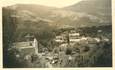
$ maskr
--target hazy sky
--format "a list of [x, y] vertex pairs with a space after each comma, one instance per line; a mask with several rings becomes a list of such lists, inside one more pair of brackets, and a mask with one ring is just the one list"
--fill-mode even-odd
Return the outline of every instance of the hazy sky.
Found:
[[1, 3], [0, 3], [2, 6], [6, 6], [14, 4], [38, 4], [47, 6], [58, 7], [59, 8], [71, 5], [76, 3], [82, 0], [0, 0]]

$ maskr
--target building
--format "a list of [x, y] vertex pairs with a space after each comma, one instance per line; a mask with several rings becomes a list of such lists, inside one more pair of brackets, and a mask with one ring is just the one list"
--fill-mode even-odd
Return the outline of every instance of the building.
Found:
[[28, 34], [23, 38], [26, 39], [20, 42], [17, 42], [13, 43], [13, 47], [19, 49], [21, 52], [22, 53], [25, 55], [38, 54], [38, 43], [37, 39], [32, 35]]
[[79, 33], [74, 30], [69, 30], [71, 31], [66, 31], [62, 33], [58, 36], [56, 36], [55, 41], [59, 43], [71, 43], [69, 44], [75, 43], [80, 41], [80, 33]]

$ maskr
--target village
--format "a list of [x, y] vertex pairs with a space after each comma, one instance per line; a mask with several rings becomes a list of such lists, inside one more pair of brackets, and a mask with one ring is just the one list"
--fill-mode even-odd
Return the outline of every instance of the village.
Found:
[[[109, 41], [109, 39], [105, 37], [101, 38], [97, 37], [91, 37], [80, 35], [80, 33], [75, 31], [76, 30], [71, 30], [69, 31], [65, 31], [62, 33], [56, 36], [53, 40], [54, 42], [58, 44], [58, 46], [53, 48], [52, 52], [51, 50], [50, 52], [47, 47], [43, 47], [42, 50], [42, 52], [39, 52], [40, 49], [39, 48], [40, 44], [38, 40], [36, 39], [34, 35], [29, 34], [25, 35], [25, 40], [21, 42], [17, 42], [13, 43], [12, 48], [14, 48], [18, 50], [15, 54], [16, 59], [19, 60], [17, 59], [23, 59], [23, 60], [27, 65], [29, 67], [34, 67], [49, 68], [66, 67], [74, 67], [91, 66], [95, 63], [96, 59], [97, 58], [99, 57], [91, 54], [93, 53], [102, 55], [101, 54], [105, 52], [97, 52], [102, 49], [99, 49], [106, 44], [104, 43], [108, 43]], [[102, 30], [98, 30], [98, 32], [102, 32]], [[21, 63], [22, 60], [20, 60]]]

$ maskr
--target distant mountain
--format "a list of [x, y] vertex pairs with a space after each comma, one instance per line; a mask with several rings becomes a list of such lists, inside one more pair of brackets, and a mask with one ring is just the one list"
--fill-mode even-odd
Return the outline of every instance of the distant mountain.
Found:
[[69, 10], [76, 12], [81, 12], [79, 13], [83, 12], [81, 13], [86, 13], [99, 18], [100, 20], [101, 18], [103, 22], [107, 23], [111, 23], [111, 0], [83, 0], [78, 3], [64, 8], [64, 9]]
[[[30, 28], [35, 28], [33, 29], [37, 28], [37, 29], [42, 26], [42, 27], [46, 25], [49, 26], [53, 26], [55, 29], [55, 27], [59, 28], [67, 26], [68, 28], [68, 26], [78, 28], [76, 27], [92, 26], [107, 25], [111, 24], [111, 5], [110, 0], [84, 0], [74, 5], [68, 7], [62, 8], [49, 7], [40, 5], [30, 4], [18, 4], [10, 6], [4, 7], [2, 8], [7, 9], [6, 13], [2, 15], [4, 16], [7, 12], [13, 10], [11, 11], [14, 11], [9, 14], [11, 17], [16, 19], [16, 22], [17, 28], [21, 29], [26, 27], [27, 29], [30, 24]], [[26, 23], [31, 23], [29, 24]], [[27, 24], [27, 28], [26, 26]]]
[[27, 20], [36, 21], [37, 21], [41, 20], [47, 22], [48, 22], [49, 25], [61, 25], [59, 26], [63, 25], [62, 26], [66, 24], [68, 25], [69, 23], [71, 26], [71, 22], [73, 22], [73, 20], [77, 20], [78, 18], [78, 14], [76, 12], [68, 11], [61, 9], [52, 7], [48, 7], [39, 5], [27, 4], [15, 4], [17, 5], [14, 5], [10, 6], [4, 8], [9, 9], [16, 11], [15, 12], [15, 14], [12, 13], [12, 16], [18, 17], [16, 18], [23, 21]]
[[78, 3], [71, 6], [65, 7], [65, 9], [66, 9], [78, 12], [83, 12], [91, 14], [96, 14], [107, 13], [108, 16], [111, 12], [111, 0], [83, 0]]

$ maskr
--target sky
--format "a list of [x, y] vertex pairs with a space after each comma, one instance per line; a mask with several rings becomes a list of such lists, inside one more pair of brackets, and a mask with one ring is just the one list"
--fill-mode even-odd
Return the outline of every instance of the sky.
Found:
[[60, 8], [65, 7], [71, 5], [72, 5], [79, 2], [80, 1], [82, 0], [0, 0], [1, 4], [0, 2], [0, 5], [5, 6], [7, 6], [15, 4], [36, 4], [48, 6]]

